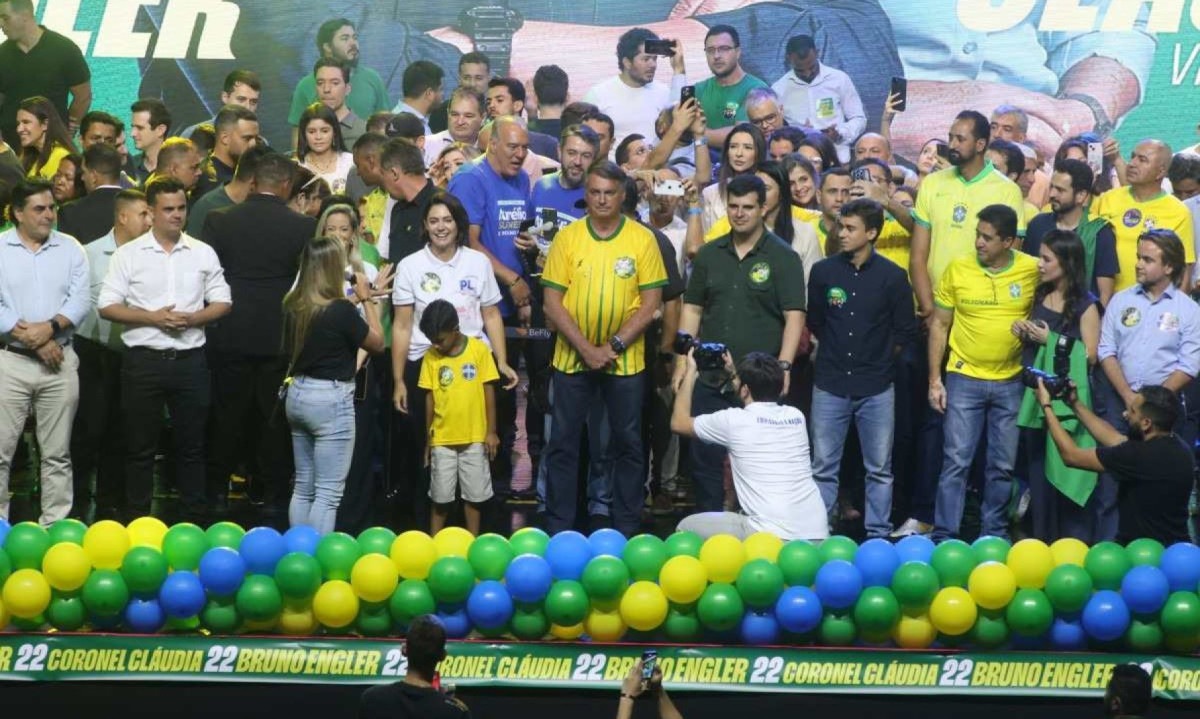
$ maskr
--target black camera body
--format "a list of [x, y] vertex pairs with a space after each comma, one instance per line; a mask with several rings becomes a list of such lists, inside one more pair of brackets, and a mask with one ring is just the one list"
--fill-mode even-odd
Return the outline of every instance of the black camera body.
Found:
[[688, 333], [680, 331], [676, 333], [673, 348], [676, 355], [685, 355], [694, 349], [693, 354], [698, 370], [704, 371], [725, 370], [725, 356], [727, 349], [726, 344], [715, 342], [700, 342]]
[[1054, 354], [1054, 375], [1033, 367], [1024, 367], [1022, 373], [1022, 381], [1025, 387], [1036, 390], [1040, 379], [1053, 399], [1060, 399], [1066, 395], [1071, 386], [1070, 373], [1070, 356], [1076, 340], [1064, 334], [1060, 334], [1055, 345]]

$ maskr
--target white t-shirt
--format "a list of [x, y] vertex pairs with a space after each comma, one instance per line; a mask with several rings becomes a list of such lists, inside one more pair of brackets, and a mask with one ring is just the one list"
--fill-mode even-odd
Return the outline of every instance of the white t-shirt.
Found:
[[392, 300], [394, 306], [414, 305], [414, 313], [408, 359], [414, 361], [420, 359], [430, 347], [430, 341], [419, 329], [420, 318], [428, 304], [438, 299], [446, 300], [455, 306], [459, 316], [461, 332], [466, 336], [480, 339], [491, 346], [484, 332], [482, 308], [497, 305], [501, 297], [490, 262], [484, 254], [462, 246], [449, 262], [440, 261], [427, 246], [400, 261], [395, 272]]
[[755, 530], [772, 533], [783, 539], [823, 539], [828, 537], [828, 522], [825, 507], [812, 476], [808, 436], [804, 414], [794, 407], [768, 402], [754, 402], [744, 408], [732, 408], [694, 418], [695, 435], [701, 440], [726, 447], [729, 453], [734, 484], [742, 509]]
[[343, 152], [338, 155], [337, 163], [332, 172], [322, 173], [312, 164], [306, 161], [303, 165], [329, 184], [333, 194], [341, 194], [345, 192], [349, 171], [354, 167], [353, 154], [348, 152]]
[[673, 106], [678, 99], [682, 87], [687, 84], [686, 76], [674, 76], [669, 87], [665, 83], [651, 82], [641, 87], [630, 87], [617, 75], [593, 86], [584, 97], [584, 101], [596, 105], [601, 112], [611, 117], [615, 125], [614, 138], [612, 144], [614, 150], [627, 135], [636, 133], [644, 136], [651, 145], [656, 142], [655, 123], [661, 110]]

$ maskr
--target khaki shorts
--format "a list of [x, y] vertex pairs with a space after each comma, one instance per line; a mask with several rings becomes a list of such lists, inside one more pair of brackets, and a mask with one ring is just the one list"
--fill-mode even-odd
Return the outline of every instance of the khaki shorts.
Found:
[[469, 445], [453, 447], [449, 446], [432, 446], [431, 451], [431, 472], [430, 499], [436, 504], [450, 504], [456, 500], [456, 487], [461, 490], [462, 500], [480, 504], [493, 496], [489, 465], [483, 443], [475, 443]]

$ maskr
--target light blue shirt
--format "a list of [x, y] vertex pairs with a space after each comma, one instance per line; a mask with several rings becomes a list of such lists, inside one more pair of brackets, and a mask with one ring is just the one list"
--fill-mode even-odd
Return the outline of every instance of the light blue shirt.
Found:
[[409, 105], [402, 99], [391, 111], [395, 114], [406, 113], [412, 114], [422, 121], [424, 128], [424, 134], [428, 136], [433, 134], [429, 124], [427, 116]]
[[22, 346], [10, 334], [18, 322], [46, 322], [60, 314], [70, 320], [72, 327], [66, 329], [55, 338], [64, 344], [87, 315], [92, 305], [88, 289], [88, 262], [83, 248], [73, 237], [54, 230], [37, 251], [31, 251], [21, 243], [15, 227], [0, 234], [0, 342]]
[[1130, 388], [1136, 391], [1147, 385], [1161, 385], [1173, 371], [1181, 371], [1194, 378], [1200, 371], [1200, 306], [1172, 284], [1155, 302], [1150, 300], [1140, 284], [1118, 292], [1113, 296], [1105, 312], [1097, 357], [1101, 361], [1108, 357], [1115, 357]]
[[99, 317], [97, 303], [112, 256], [117, 248], [114, 231], [110, 232], [85, 246], [85, 250], [89, 265], [89, 286], [91, 305], [87, 316], [79, 326], [77, 332], [80, 336], [105, 345], [110, 344], [112, 325], [111, 321]]

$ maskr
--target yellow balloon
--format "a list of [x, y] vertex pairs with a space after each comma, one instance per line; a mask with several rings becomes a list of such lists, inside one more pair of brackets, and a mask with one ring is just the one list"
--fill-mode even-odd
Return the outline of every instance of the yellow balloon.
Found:
[[1013, 545], [1007, 556], [1006, 564], [1013, 572], [1018, 588], [1040, 589], [1044, 587], [1047, 577], [1056, 565], [1053, 553], [1048, 545], [1037, 539], [1030, 538], [1022, 540]]
[[745, 549], [740, 541], [731, 535], [715, 535], [706, 540], [701, 547], [699, 559], [707, 571], [708, 579], [713, 582], [730, 583], [734, 581], [746, 559]]
[[407, 579], [414, 579], [423, 580], [427, 578], [431, 567], [438, 557], [438, 549], [433, 538], [429, 537], [426, 533], [415, 530], [410, 530], [398, 535], [391, 545], [390, 556], [398, 571], [400, 577]]
[[350, 583], [340, 580], [330, 580], [321, 585], [314, 597], [312, 604], [314, 615], [319, 623], [329, 628], [338, 629], [349, 625], [355, 620], [359, 609], [359, 600]]
[[0, 603], [0, 630], [4, 629], [8, 626], [10, 619], [10, 615], [2, 600]]
[[278, 627], [283, 634], [305, 636], [313, 634], [319, 626], [311, 606], [306, 606], [295, 608], [285, 606], [278, 620]]
[[148, 516], [135, 519], [127, 526], [131, 546], [147, 546], [161, 551], [163, 539], [168, 529], [167, 525], [155, 517]]
[[573, 640], [579, 638], [585, 631], [584, 623], [582, 622], [569, 626], [564, 626], [555, 624], [551, 624], [550, 629], [550, 634], [556, 638], [564, 640]]
[[614, 642], [620, 640], [628, 628], [619, 611], [606, 612], [593, 608], [589, 613], [584, 622], [585, 631], [594, 641], [605, 642]]
[[901, 619], [893, 629], [892, 637], [898, 647], [909, 649], [922, 649], [931, 646], [937, 637], [937, 630], [930, 620], [927, 614], [913, 616], [902, 614]]
[[945, 587], [938, 592], [930, 606], [929, 617], [933, 625], [939, 632], [951, 636], [957, 636], [965, 633], [973, 627], [978, 615], [978, 609], [967, 590], [960, 587]]
[[90, 526], [84, 535], [83, 547], [95, 569], [118, 569], [121, 565], [124, 556], [130, 547], [130, 538], [128, 530], [116, 521], [110, 520], [103, 520]]
[[660, 570], [659, 583], [663, 592], [669, 600], [678, 604], [689, 604], [698, 600], [707, 587], [708, 577], [706, 569], [699, 559], [688, 555], [681, 555], [670, 558]]
[[971, 597], [977, 605], [986, 609], [996, 610], [1006, 607], [1013, 597], [1018, 586], [1012, 570], [1007, 565], [996, 562], [984, 562], [971, 571], [968, 581], [968, 589]]
[[443, 528], [433, 539], [436, 546], [439, 557], [454, 556], [466, 558], [470, 546], [475, 537], [465, 528], [451, 526]]
[[1089, 548], [1082, 540], [1067, 537], [1059, 539], [1049, 546], [1056, 566], [1067, 564], [1072, 564], [1083, 567]]
[[628, 626], [639, 631], [648, 631], [658, 628], [666, 618], [668, 610], [667, 598], [658, 584], [648, 581], [639, 581], [633, 583], [625, 592], [620, 601], [620, 615]]
[[52, 546], [43, 557], [42, 570], [46, 580], [52, 588], [65, 592], [75, 591], [83, 586], [92, 569], [91, 561], [82, 546], [71, 543], [60, 543]]
[[41, 573], [33, 569], [20, 569], [10, 575], [5, 583], [1, 594], [4, 606], [12, 616], [24, 619], [32, 619], [46, 610], [51, 600], [51, 588], [46, 579]]
[[350, 582], [357, 596], [367, 602], [381, 602], [389, 599], [397, 587], [399, 579], [398, 571], [391, 559], [380, 554], [368, 554], [359, 558], [352, 567]]
[[747, 561], [761, 558], [775, 562], [783, 545], [783, 540], [776, 536], [767, 532], [758, 532], [748, 537], [743, 541], [743, 545]]

